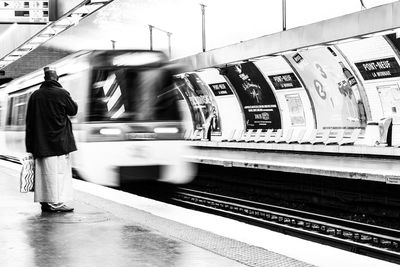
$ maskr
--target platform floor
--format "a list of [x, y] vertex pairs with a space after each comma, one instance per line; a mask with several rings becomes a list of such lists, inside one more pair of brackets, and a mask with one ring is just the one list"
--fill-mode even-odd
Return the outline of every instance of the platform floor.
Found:
[[[148, 213], [102, 199], [79, 191], [75, 191], [74, 213], [55, 213], [41, 212], [38, 204], [32, 203], [33, 193], [23, 194], [18, 192], [18, 180], [15, 173], [0, 167], [1, 174], [0, 183], [0, 258], [1, 266], [213, 266], [217, 267], [226, 266], [234, 267], [239, 266], [248, 266], [233, 257], [231, 258], [173, 237], [147, 226], [145, 221], [151, 221], [151, 225], [157, 224], [180, 231], [185, 231], [187, 235], [199, 239], [192, 242], [207, 242], [213, 245], [215, 250], [222, 249], [233, 251], [237, 249], [246, 250], [246, 245], [242, 246], [236, 241], [213, 235], [200, 230], [192, 229], [187, 229], [175, 223]], [[269, 256], [269, 261], [273, 260], [276, 266], [309, 266], [305, 263], [276, 254], [274, 257]], [[254, 266], [261, 266], [258, 262], [266, 260], [267, 253], [263, 254], [262, 249], [256, 248], [259, 253], [254, 260]]]
[[33, 193], [21, 194], [18, 190], [18, 172], [15, 164], [7, 163], [13, 167], [0, 165], [0, 266], [7, 266], [223, 266], [341, 266], [395, 266], [392, 264], [291, 237], [217, 216], [205, 214], [146, 199], [119, 191], [74, 180], [75, 200], [72, 204], [76, 209], [74, 213], [58, 214], [42, 213], [38, 204], [33, 203]]

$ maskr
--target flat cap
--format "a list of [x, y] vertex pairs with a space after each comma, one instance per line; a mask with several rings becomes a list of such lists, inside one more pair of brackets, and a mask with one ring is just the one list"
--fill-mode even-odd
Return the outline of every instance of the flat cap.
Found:
[[56, 72], [56, 69], [54, 67], [50, 66], [46, 66], [45, 68], [44, 66], [44, 70], [45, 74], [47, 72]]

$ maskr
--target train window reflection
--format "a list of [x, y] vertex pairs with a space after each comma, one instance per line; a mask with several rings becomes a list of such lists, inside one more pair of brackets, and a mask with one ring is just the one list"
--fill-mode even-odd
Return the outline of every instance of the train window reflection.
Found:
[[179, 120], [180, 116], [176, 100], [177, 96], [177, 92], [172, 82], [172, 77], [166, 70], [160, 69], [136, 69], [128, 68], [106, 69], [94, 69], [90, 102], [90, 110], [88, 117], [88, 121], [136, 121], [159, 120]]

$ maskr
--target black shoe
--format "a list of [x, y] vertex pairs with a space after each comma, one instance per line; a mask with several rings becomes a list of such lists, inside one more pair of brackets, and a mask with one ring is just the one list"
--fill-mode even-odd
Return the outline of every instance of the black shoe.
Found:
[[42, 203], [42, 208], [41, 206], [42, 211], [51, 212], [71, 212], [75, 209], [71, 207], [69, 207], [64, 204], [60, 206], [53, 206], [46, 203], [44, 206]]
[[41, 210], [44, 211], [48, 211], [48, 210], [50, 206], [49, 207], [48, 203], [44, 202], [40, 202], [41, 206]]

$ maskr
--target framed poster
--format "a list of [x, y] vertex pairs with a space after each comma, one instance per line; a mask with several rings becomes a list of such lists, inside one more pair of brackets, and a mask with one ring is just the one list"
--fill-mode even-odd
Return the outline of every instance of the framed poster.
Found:
[[396, 114], [400, 113], [400, 89], [398, 84], [397, 83], [395, 84], [391, 84], [379, 86], [377, 86], [377, 89], [379, 96], [384, 117], [389, 117], [395, 114]]
[[251, 62], [246, 63], [233, 65], [227, 68], [226, 76], [234, 87], [243, 109], [246, 122], [246, 129], [281, 129], [281, 117], [275, 96], [270, 86], [256, 66]]
[[295, 93], [291, 94], [286, 94], [285, 97], [289, 112], [290, 122], [291, 120], [291, 126], [305, 126], [305, 118], [303, 105], [299, 94], [298, 93]]

